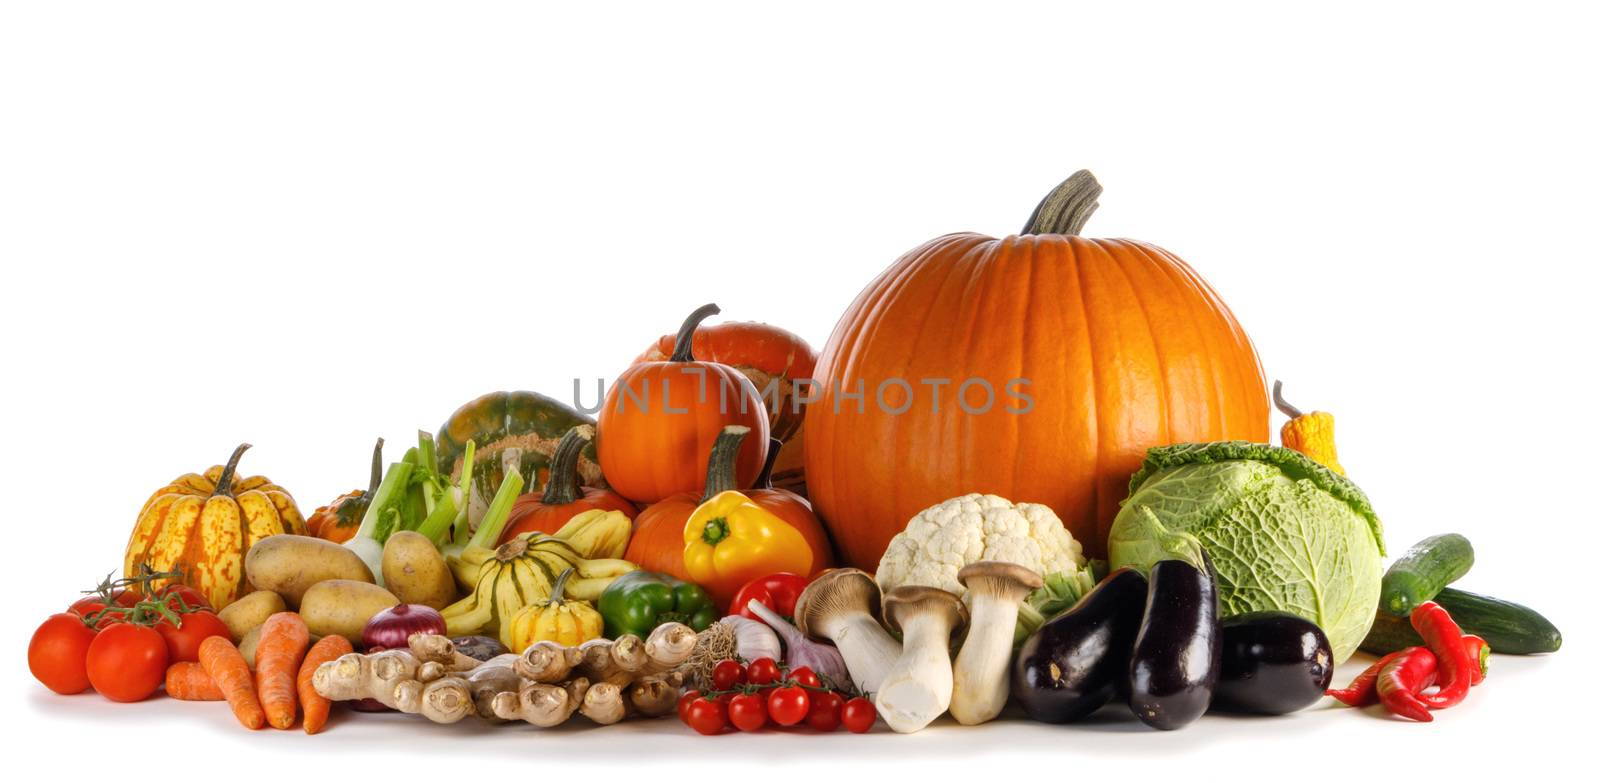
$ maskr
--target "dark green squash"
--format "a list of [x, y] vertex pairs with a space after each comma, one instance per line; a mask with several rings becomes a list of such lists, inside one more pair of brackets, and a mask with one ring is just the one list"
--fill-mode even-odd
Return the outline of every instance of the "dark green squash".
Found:
[[[557, 444], [570, 429], [581, 424], [593, 425], [595, 420], [553, 398], [530, 391], [500, 391], [483, 395], [459, 407], [441, 427], [435, 438], [439, 470], [458, 478], [467, 442], [475, 441], [473, 508], [482, 509], [493, 496], [504, 476], [505, 452], [511, 448], [519, 449], [518, 469], [525, 481], [525, 493], [541, 492], [548, 477], [549, 462]], [[591, 443], [580, 455], [577, 468], [582, 485], [595, 487], [606, 487]]]

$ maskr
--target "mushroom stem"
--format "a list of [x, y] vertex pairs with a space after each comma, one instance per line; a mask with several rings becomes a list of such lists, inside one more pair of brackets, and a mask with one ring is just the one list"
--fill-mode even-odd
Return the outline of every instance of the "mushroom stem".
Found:
[[821, 623], [817, 631], [832, 641], [842, 656], [851, 678], [859, 691], [865, 693], [876, 692], [888, 674], [892, 664], [904, 654], [902, 644], [889, 635], [875, 619], [863, 612], [835, 617]]
[[1030, 569], [1013, 563], [982, 561], [963, 567], [957, 577], [966, 588], [970, 606], [970, 622], [966, 638], [954, 664], [954, 684], [950, 712], [957, 721], [965, 725], [981, 724], [998, 716], [1008, 700], [1011, 655], [1019, 607], [1028, 594], [1042, 584], [1042, 577]]
[[950, 707], [953, 690], [953, 676], [949, 650], [950, 638], [953, 628], [948, 617], [934, 612], [902, 619], [901, 623], [904, 641], [903, 652], [894, 662], [878, 687], [875, 701], [878, 711], [890, 728], [899, 733], [915, 732], [925, 727]]

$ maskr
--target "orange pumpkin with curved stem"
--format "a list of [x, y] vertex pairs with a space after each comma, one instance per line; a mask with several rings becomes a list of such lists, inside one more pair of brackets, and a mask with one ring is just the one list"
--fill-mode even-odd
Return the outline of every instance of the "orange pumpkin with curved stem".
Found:
[[[803, 420], [804, 408], [795, 404], [797, 382], [811, 380], [815, 368], [816, 352], [806, 341], [792, 332], [769, 324], [753, 322], [727, 322], [698, 328], [693, 334], [691, 346], [695, 357], [732, 366], [750, 379], [768, 406], [770, 437], [786, 443], [797, 433]], [[673, 354], [677, 335], [668, 334], [661, 337], [635, 360], [634, 364], [666, 360]], [[772, 396], [777, 398], [777, 409], [773, 411]], [[775, 395], [767, 397], [769, 388], [773, 388]]]
[[609, 485], [623, 496], [638, 503], [652, 503], [679, 492], [699, 492], [705, 485], [704, 467], [710, 458], [713, 443], [724, 427], [731, 424], [748, 426], [757, 435], [746, 442], [735, 460], [736, 487], [748, 487], [761, 471], [768, 451], [768, 418], [757, 389], [741, 372], [725, 364], [697, 360], [692, 349], [693, 336], [704, 319], [721, 311], [712, 303], [695, 310], [680, 328], [672, 356], [664, 361], [647, 362], [628, 367], [609, 388], [599, 413], [597, 449], [600, 467]]
[[[684, 528], [692, 514], [701, 504], [725, 491], [738, 489], [733, 480], [734, 456], [753, 431], [741, 426], [728, 426], [719, 436], [707, 464], [704, 491], [676, 494], [646, 508], [635, 518], [634, 531], [624, 558], [647, 570], [664, 572], [692, 582], [684, 563]], [[805, 499], [790, 491], [771, 488], [767, 480], [768, 464], [755, 483], [755, 488], [738, 490], [757, 505], [774, 514], [797, 530], [812, 549], [812, 573], [832, 567], [834, 560], [833, 549], [824, 526]], [[768, 450], [775, 456], [776, 447]]]
[[553, 535], [577, 514], [590, 510], [619, 511], [631, 519], [638, 514], [636, 507], [612, 490], [580, 486], [577, 467], [580, 454], [594, 437], [594, 427], [585, 424], [575, 427], [563, 436], [550, 460], [549, 474], [542, 493], [521, 495], [514, 503], [499, 543], [503, 543], [524, 533], [533, 532]]
[[[1186, 263], [1161, 248], [1134, 240], [1085, 238], [1077, 235], [1096, 206], [1101, 186], [1084, 170], [1060, 185], [1041, 204], [1020, 234], [999, 239], [972, 233], [949, 234], [911, 250], [868, 285], [842, 316], [817, 362], [819, 393], [804, 419], [807, 491], [848, 564], [874, 570], [889, 541], [916, 513], [954, 495], [976, 491], [1051, 506], [1091, 556], [1104, 556], [1106, 534], [1146, 449], [1184, 441], [1267, 440], [1269, 408], [1262, 368], [1249, 338], [1219, 296]], [[947, 379], [941, 400], [928, 381]], [[909, 400], [905, 387], [883, 385], [900, 378], [913, 385]], [[955, 400], [964, 383], [967, 409]]]

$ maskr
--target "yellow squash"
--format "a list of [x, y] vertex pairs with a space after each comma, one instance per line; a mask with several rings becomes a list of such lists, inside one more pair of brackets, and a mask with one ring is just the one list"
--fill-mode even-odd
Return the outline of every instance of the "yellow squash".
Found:
[[1281, 381], [1274, 381], [1273, 398], [1275, 406], [1290, 419], [1280, 429], [1280, 436], [1283, 446], [1301, 453], [1341, 476], [1347, 474], [1339, 462], [1334, 437], [1334, 419], [1331, 413], [1319, 411], [1304, 413], [1283, 399]]
[[509, 622], [502, 626], [499, 639], [513, 652], [520, 654], [535, 642], [552, 641], [568, 647], [574, 647], [590, 640], [602, 637], [604, 623], [602, 617], [589, 601], [567, 600], [564, 595], [566, 582], [575, 571], [569, 567], [557, 579], [550, 597], [544, 601], [528, 604], [514, 614]]
[[458, 579], [468, 574], [473, 578], [471, 594], [441, 610], [449, 636], [474, 635], [502, 635], [518, 612], [526, 607], [546, 601], [553, 593], [556, 582], [567, 570], [573, 572], [564, 585], [565, 594], [581, 600], [595, 601], [617, 576], [639, 569], [635, 564], [622, 559], [585, 559], [570, 542], [551, 536], [525, 532], [493, 549], [469, 547], [451, 567]]
[[261, 476], [237, 477], [237, 464], [249, 444], [241, 444], [225, 465], [213, 466], [201, 474], [184, 474], [153, 494], [141, 510], [127, 546], [124, 564], [124, 574], [134, 577], [146, 563], [157, 572], [180, 570], [182, 580], [161, 580], [152, 587], [160, 587], [171, 581], [179, 581], [199, 591], [214, 609], [220, 610], [248, 592], [243, 565], [244, 555], [254, 543], [268, 536], [285, 533], [307, 535], [306, 524], [290, 494]]

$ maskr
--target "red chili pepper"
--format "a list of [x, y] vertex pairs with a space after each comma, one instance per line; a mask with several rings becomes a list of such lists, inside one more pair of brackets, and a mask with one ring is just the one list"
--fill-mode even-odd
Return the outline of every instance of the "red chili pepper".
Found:
[[810, 582], [808, 578], [787, 572], [773, 574], [752, 580], [741, 587], [730, 604], [729, 614], [738, 614], [754, 620], [761, 620], [758, 616], [747, 609], [748, 602], [756, 600], [784, 617], [794, 617], [796, 600]]
[[1450, 616], [1446, 610], [1435, 602], [1429, 601], [1417, 606], [1410, 615], [1412, 624], [1437, 659], [1439, 675], [1439, 688], [1437, 693], [1422, 697], [1431, 709], [1442, 709], [1458, 704], [1465, 698], [1475, 676], [1473, 670], [1481, 668], [1478, 660], [1469, 652], [1460, 627]]
[[1464, 643], [1470, 656], [1475, 660], [1477, 665], [1472, 668], [1471, 685], [1476, 686], [1485, 680], [1489, 665], [1491, 650], [1486, 641], [1480, 636], [1468, 634], [1463, 636]]
[[1376, 686], [1381, 669], [1407, 651], [1402, 650], [1387, 654], [1363, 671], [1344, 689], [1331, 689], [1326, 691], [1325, 694], [1351, 707], [1364, 707], [1379, 703]]
[[1428, 648], [1418, 646], [1406, 649], [1397, 654], [1396, 658], [1384, 666], [1377, 679], [1376, 688], [1379, 698], [1384, 706], [1390, 713], [1422, 722], [1432, 722], [1428, 706], [1420, 696], [1420, 692], [1431, 685], [1438, 667], [1438, 659]]

